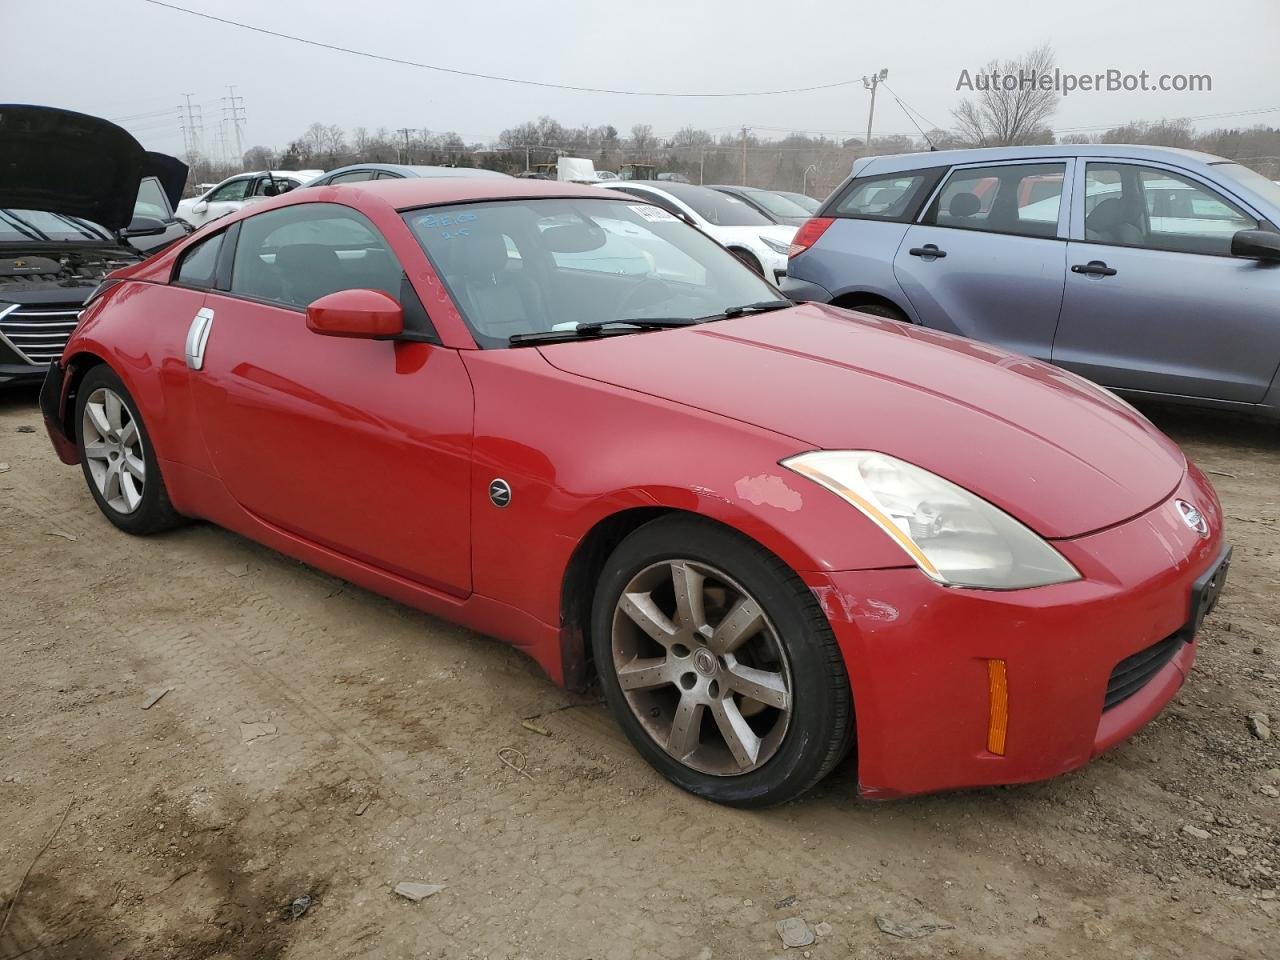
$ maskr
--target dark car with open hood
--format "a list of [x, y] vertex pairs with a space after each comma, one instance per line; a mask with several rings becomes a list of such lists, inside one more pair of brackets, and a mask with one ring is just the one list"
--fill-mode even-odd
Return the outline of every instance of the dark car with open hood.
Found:
[[186, 165], [168, 155], [147, 153], [128, 132], [106, 120], [55, 108], [25, 105], [0, 105], [0, 385], [38, 382], [66, 344], [83, 303], [109, 272], [139, 261], [187, 232], [171, 216], [186, 181]]

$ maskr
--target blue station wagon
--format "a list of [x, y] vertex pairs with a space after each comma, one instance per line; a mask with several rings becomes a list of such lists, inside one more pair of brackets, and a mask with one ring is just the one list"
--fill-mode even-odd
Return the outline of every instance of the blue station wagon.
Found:
[[1120, 145], [1060, 145], [951, 151], [859, 159], [848, 177], [796, 236], [783, 289], [794, 300], [822, 301], [984, 340], [1059, 365], [1123, 393], [1280, 415], [1280, 186], [1238, 163], [1191, 151]]

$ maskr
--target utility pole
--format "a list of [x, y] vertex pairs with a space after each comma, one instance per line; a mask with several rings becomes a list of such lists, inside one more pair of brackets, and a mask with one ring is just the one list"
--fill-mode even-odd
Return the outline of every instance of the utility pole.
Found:
[[413, 131], [412, 128], [401, 128], [396, 131], [403, 135], [405, 143], [405, 158], [403, 162], [407, 164], [412, 164], [410, 148], [410, 136]]
[[744, 125], [741, 130], [741, 182], [743, 186], [747, 185], [747, 146], [749, 129]]
[[876, 92], [877, 88], [887, 77], [887, 68], [882, 68], [878, 73], [868, 77], [864, 76], [862, 80], [864, 87], [871, 91], [871, 98], [867, 126], [867, 132], [865, 146], [868, 155], [871, 151], [872, 127]]
[[[194, 166], [201, 151], [202, 114], [200, 105], [193, 105], [191, 99], [193, 95], [188, 93], [184, 95], [186, 101], [185, 110], [185, 144], [187, 152], [188, 166]], [[182, 111], [184, 107], [180, 105], [178, 110]]]
[[243, 164], [243, 155], [242, 126], [245, 118], [243, 104], [244, 98], [235, 95], [235, 85], [227, 85], [228, 96], [223, 98], [225, 119], [229, 121], [233, 130], [237, 164]]

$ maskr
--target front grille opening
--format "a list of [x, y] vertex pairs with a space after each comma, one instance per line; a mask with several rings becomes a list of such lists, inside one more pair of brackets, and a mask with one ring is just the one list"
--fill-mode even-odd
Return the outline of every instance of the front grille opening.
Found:
[[22, 307], [0, 313], [0, 334], [25, 362], [37, 365], [48, 364], [61, 355], [78, 321], [80, 305], [68, 306]]
[[1181, 630], [1121, 661], [1112, 672], [1108, 684], [1103, 708], [1104, 712], [1118, 705], [1141, 690], [1166, 665], [1173, 659], [1185, 641]]

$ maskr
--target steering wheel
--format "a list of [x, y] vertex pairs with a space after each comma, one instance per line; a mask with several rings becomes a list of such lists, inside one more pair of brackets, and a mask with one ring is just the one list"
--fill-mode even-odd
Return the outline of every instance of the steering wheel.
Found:
[[624, 295], [618, 305], [616, 313], [616, 319], [628, 319], [641, 307], [671, 298], [676, 294], [670, 284], [658, 277], [648, 276]]

